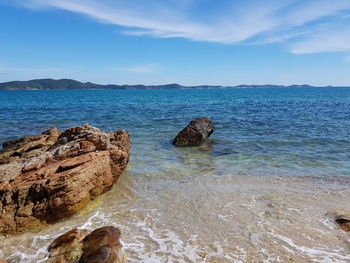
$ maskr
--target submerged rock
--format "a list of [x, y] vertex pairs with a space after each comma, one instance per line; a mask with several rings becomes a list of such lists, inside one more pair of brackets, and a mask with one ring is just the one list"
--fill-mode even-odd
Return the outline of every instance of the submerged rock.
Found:
[[335, 218], [335, 220], [340, 226], [344, 231], [346, 231], [350, 232], [350, 215], [337, 215]]
[[79, 230], [75, 229], [72, 230], [55, 239], [49, 246], [49, 257], [46, 263], [89, 263], [120, 263], [124, 262], [126, 257], [122, 250], [122, 246], [119, 240], [120, 238], [120, 231], [118, 228], [111, 226], [99, 228], [89, 234], [89, 231], [84, 229]]
[[129, 134], [123, 130], [108, 133], [89, 125], [70, 128], [63, 132], [52, 129], [40, 135], [26, 137], [5, 143], [0, 155], [0, 234], [15, 234], [32, 228], [50, 223], [71, 215], [83, 208], [90, 200], [108, 190], [112, 187], [126, 167], [129, 159], [130, 143]]
[[191, 121], [188, 126], [183, 129], [175, 138], [172, 143], [177, 146], [198, 146], [204, 143], [209, 136], [214, 132], [215, 128], [213, 125], [211, 120], [207, 117], [201, 117], [203, 118], [198, 118]]

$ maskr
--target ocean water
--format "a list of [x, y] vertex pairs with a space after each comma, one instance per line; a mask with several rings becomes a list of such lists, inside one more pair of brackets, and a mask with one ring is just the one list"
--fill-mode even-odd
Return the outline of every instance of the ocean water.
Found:
[[[122, 241], [130, 262], [350, 262], [350, 234], [340, 230], [333, 220], [333, 213], [350, 213], [350, 88], [269, 88], [261, 89], [147, 90], [25, 91], [0, 91], [0, 143], [18, 137], [37, 134], [51, 127], [65, 128], [89, 123], [106, 131], [125, 129], [132, 134], [132, 156], [127, 170], [112, 190], [96, 199], [80, 212], [72, 217], [40, 230], [1, 240], [0, 256], [8, 257], [10, 262], [44, 262], [48, 245], [58, 235], [75, 227], [84, 227], [90, 229], [106, 225], [115, 225], [122, 230]], [[170, 142], [191, 119], [208, 115], [213, 120], [216, 130], [204, 146], [190, 148], [174, 148]]]

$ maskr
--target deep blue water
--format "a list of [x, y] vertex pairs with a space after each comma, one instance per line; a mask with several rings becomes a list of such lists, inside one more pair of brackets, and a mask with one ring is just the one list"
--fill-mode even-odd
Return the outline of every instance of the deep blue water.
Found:
[[[130, 170], [136, 173], [147, 172], [157, 174], [181, 166], [185, 159], [190, 159], [199, 167], [221, 168], [222, 174], [233, 173], [265, 173], [301, 176], [350, 176], [350, 88], [272, 88], [270, 89], [182, 90], [112, 90], [97, 91], [93, 90], [77, 91], [0, 91], [0, 143], [18, 137], [37, 134], [53, 126], [63, 129], [72, 126], [88, 123], [105, 130], [125, 129], [132, 134], [133, 154]], [[217, 128], [206, 147], [187, 149], [174, 148], [169, 142], [192, 118], [209, 115]]]

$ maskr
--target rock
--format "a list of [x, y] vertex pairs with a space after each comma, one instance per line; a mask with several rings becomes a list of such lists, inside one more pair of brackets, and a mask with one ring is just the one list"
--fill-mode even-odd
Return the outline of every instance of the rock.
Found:
[[7, 263], [7, 260], [5, 259], [0, 259], [0, 263]]
[[122, 246], [119, 240], [120, 238], [120, 230], [112, 226], [105, 227], [102, 227], [95, 230], [89, 234], [87, 230], [83, 229], [82, 230], [74, 229], [55, 239], [49, 246], [49, 257], [46, 263], [73, 263], [77, 262], [82, 263], [120, 263], [124, 262], [126, 257], [122, 250]]
[[83, 254], [81, 257], [79, 262], [84, 263], [94, 262], [97, 263], [108, 263], [108, 262], [112, 263], [122, 262], [123, 255], [121, 255], [120, 250], [122, 246], [119, 240], [120, 238], [120, 229], [110, 226], [108, 227], [103, 227], [95, 230], [83, 239]]
[[32, 136], [28, 136], [18, 139], [13, 140], [3, 143], [3, 149], [0, 154], [0, 164], [4, 164], [9, 163], [15, 161], [19, 159], [23, 159], [27, 158], [27, 159], [36, 157], [53, 145], [56, 141], [60, 133], [56, 128], [53, 128], [44, 132], [40, 135]]
[[74, 229], [60, 236], [53, 241], [48, 248], [49, 252], [49, 258], [47, 261], [48, 263], [71, 262], [78, 262], [83, 253], [83, 245], [82, 240], [88, 235], [89, 231], [84, 229], [80, 230]]
[[346, 231], [350, 232], [350, 215], [349, 215], [343, 214], [345, 215], [338, 215], [335, 217], [335, 221], [337, 222], [344, 231]]
[[172, 143], [177, 146], [198, 146], [204, 143], [209, 136], [214, 132], [215, 128], [213, 125], [211, 120], [207, 117], [203, 117], [201, 118], [195, 119], [190, 122], [188, 126], [183, 129], [175, 138]]
[[126, 167], [129, 160], [130, 148], [130, 135], [124, 130], [107, 133], [89, 125], [70, 128], [63, 132], [53, 129], [41, 135], [26, 137], [5, 143], [4, 148], [0, 155], [0, 233], [7, 235], [15, 234], [39, 226], [54, 222], [75, 213], [81, 209], [92, 199], [108, 190], [112, 187]]

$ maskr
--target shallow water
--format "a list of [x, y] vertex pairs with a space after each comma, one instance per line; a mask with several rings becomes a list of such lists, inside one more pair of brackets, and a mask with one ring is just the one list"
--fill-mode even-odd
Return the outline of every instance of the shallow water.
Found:
[[[124, 247], [129, 256], [129, 262], [350, 262], [350, 234], [340, 230], [331, 218], [334, 212], [350, 212], [350, 88], [304, 89], [255, 89], [209, 90], [69, 91], [30, 91], [0, 92], [0, 142], [19, 136], [38, 133], [52, 126], [62, 128], [89, 123], [105, 130], [124, 128], [132, 133], [132, 156], [127, 170], [111, 191], [99, 197], [79, 213], [68, 219], [38, 231], [3, 240], [0, 255], [8, 257], [10, 262], [44, 262], [48, 244], [58, 235], [75, 227], [94, 228], [111, 224], [121, 228]], [[174, 148], [169, 141], [193, 118], [205, 115], [211, 116], [217, 129], [207, 144], [200, 147], [188, 148]]]

